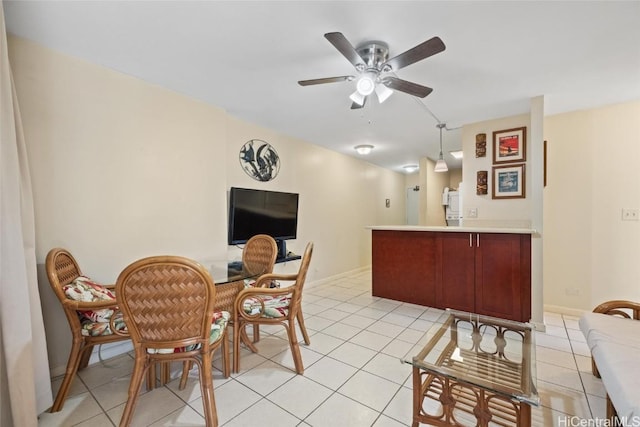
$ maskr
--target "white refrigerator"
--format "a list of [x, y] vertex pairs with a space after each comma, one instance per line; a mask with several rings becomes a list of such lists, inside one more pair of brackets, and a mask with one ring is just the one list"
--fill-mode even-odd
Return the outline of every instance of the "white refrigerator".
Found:
[[445, 218], [447, 226], [461, 226], [462, 215], [461, 196], [459, 191], [450, 191], [446, 187], [443, 193], [443, 204], [445, 207]]

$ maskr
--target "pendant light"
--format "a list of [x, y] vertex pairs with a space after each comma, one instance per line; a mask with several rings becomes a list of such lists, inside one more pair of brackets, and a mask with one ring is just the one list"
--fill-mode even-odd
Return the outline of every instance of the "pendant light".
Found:
[[439, 123], [435, 126], [440, 129], [440, 148], [439, 157], [436, 163], [434, 170], [436, 172], [446, 172], [448, 171], [448, 167], [443, 157], [442, 144], [442, 129], [447, 125], [443, 123]]

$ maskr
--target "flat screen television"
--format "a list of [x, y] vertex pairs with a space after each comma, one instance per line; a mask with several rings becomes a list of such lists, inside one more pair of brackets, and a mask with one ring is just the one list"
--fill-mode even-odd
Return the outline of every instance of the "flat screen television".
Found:
[[296, 239], [297, 235], [298, 209], [299, 194], [292, 193], [231, 187], [229, 199], [229, 212], [228, 241], [229, 245], [245, 243], [253, 236], [257, 234], [266, 234], [272, 236], [278, 243], [280, 251], [286, 252], [283, 242], [290, 239]]

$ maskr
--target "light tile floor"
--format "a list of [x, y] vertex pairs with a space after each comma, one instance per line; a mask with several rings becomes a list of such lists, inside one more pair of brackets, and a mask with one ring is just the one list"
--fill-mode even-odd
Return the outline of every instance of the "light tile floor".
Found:
[[[400, 358], [416, 354], [430, 325], [441, 314], [440, 310], [378, 298], [371, 296], [371, 272], [365, 271], [345, 276], [330, 283], [309, 284], [304, 293], [303, 310], [311, 340], [311, 346], [300, 345], [306, 372], [302, 375], [295, 375], [284, 328], [262, 328], [258, 355], [243, 349], [240, 372], [225, 380], [217, 368], [214, 376], [215, 396], [220, 426], [404, 426], [411, 425], [412, 403], [411, 367], [400, 362]], [[575, 317], [545, 312], [546, 333], [537, 332], [537, 382], [542, 404], [531, 411], [534, 426], [557, 426], [578, 425], [579, 420], [603, 419], [605, 415], [605, 391], [601, 381], [591, 374], [589, 352]], [[118, 425], [123, 410], [133, 363], [132, 355], [125, 354], [91, 366], [80, 373], [62, 411], [56, 414], [44, 413], [39, 416], [39, 426], [86, 426], [97, 427]], [[150, 392], [142, 391], [133, 418], [132, 426], [203, 426], [204, 422], [197, 375], [194, 371], [185, 390], [178, 390], [178, 379]], [[59, 386], [61, 378], [53, 379], [54, 393]], [[214, 362], [214, 367], [220, 368], [219, 356]], [[179, 365], [175, 364], [174, 375], [179, 375]]]

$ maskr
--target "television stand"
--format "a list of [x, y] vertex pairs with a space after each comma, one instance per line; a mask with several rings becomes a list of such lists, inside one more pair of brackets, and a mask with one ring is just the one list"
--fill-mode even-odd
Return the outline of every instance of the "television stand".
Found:
[[275, 263], [281, 263], [293, 260], [301, 259], [301, 256], [293, 253], [287, 250], [286, 245], [286, 240], [276, 239], [277, 248], [278, 248], [276, 260]]
[[295, 260], [298, 260], [302, 258], [301, 255], [297, 255], [291, 252], [288, 252], [288, 253], [285, 257], [279, 258], [276, 259], [275, 263], [282, 263]]

